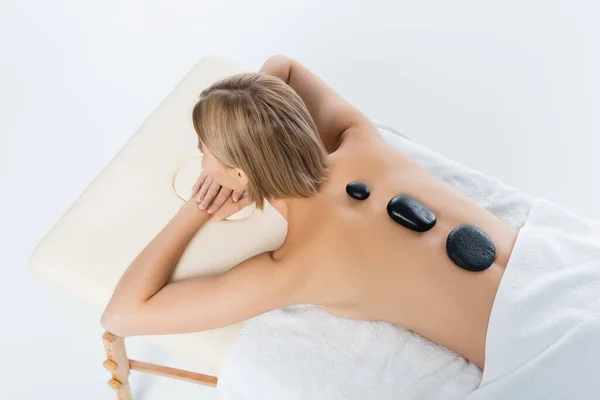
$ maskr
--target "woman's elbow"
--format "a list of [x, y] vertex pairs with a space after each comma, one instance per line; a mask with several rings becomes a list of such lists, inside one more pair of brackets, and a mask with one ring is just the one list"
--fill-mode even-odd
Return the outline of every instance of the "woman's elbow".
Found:
[[133, 336], [134, 334], [129, 328], [127, 322], [129, 319], [126, 313], [114, 311], [107, 308], [104, 312], [101, 318], [101, 324], [104, 329], [109, 332], [117, 336], [124, 337]]
[[265, 63], [282, 64], [289, 64], [293, 61], [291, 58], [281, 54], [274, 54], [269, 57], [265, 62]]
[[267, 59], [261, 68], [260, 72], [277, 77], [287, 83], [289, 79], [290, 75], [290, 71], [293, 60], [285, 56], [281, 55], [273, 55]]

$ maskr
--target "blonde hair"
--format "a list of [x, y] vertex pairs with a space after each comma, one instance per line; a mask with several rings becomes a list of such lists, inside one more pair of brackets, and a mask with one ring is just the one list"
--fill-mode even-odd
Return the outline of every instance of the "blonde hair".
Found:
[[248, 194], [259, 210], [264, 208], [264, 198], [307, 197], [316, 194], [328, 175], [327, 153], [321, 140], [315, 124], [306, 106], [296, 92], [283, 81], [273, 76], [257, 73], [246, 73], [229, 77], [214, 84], [202, 92], [193, 112], [193, 124], [199, 139], [224, 165], [241, 169], [248, 175]]

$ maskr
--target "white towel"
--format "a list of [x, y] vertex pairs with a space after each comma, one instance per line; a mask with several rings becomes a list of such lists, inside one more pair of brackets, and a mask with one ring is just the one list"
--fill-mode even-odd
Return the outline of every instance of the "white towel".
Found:
[[[456, 399], [464, 397], [478, 387], [482, 376], [479, 369], [451, 351], [435, 344], [412, 332], [383, 322], [352, 321], [336, 317], [310, 305], [300, 305], [273, 311], [249, 320], [234, 343], [219, 375], [218, 391], [221, 399], [383, 399]], [[465, 194], [512, 226], [522, 227], [534, 201], [520, 192], [482, 174], [450, 160], [424, 147], [405, 139], [390, 128], [378, 124], [382, 134], [390, 143], [422, 164], [432, 175]]]
[[501, 400], [506, 399], [600, 399], [600, 223], [580, 218], [547, 201], [540, 200], [535, 202], [524, 226], [520, 231], [493, 305], [486, 340], [486, 361], [481, 387], [470, 395], [469, 399]]

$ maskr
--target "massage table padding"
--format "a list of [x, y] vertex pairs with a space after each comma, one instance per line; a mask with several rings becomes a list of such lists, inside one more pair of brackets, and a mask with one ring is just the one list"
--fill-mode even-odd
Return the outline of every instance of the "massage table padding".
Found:
[[[198, 156], [197, 141], [191, 119], [192, 110], [202, 90], [219, 79], [242, 71], [232, 63], [212, 57], [202, 60], [193, 68], [150, 116], [116, 156], [101, 172], [43, 239], [31, 256], [30, 267], [36, 277], [94, 307], [100, 316], [123, 272], [141, 251], [167, 223], [184, 202], [174, 191], [173, 180], [177, 170], [191, 158]], [[194, 238], [184, 253], [173, 276], [174, 280], [219, 273], [256, 254], [277, 248], [284, 240], [287, 228], [286, 222], [267, 202], [264, 212], [255, 212], [244, 220], [213, 223], [204, 226]], [[146, 337], [168, 350], [197, 362], [203, 373], [217, 375], [223, 358], [244, 323], [195, 334], [152, 336]]]

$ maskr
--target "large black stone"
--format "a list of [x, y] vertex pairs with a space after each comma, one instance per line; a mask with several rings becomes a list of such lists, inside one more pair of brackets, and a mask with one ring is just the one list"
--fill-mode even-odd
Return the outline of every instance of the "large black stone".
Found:
[[496, 254], [496, 249], [491, 239], [483, 230], [471, 225], [462, 225], [451, 231], [447, 238], [446, 247], [447, 253], [450, 259], [458, 266], [469, 271], [483, 271], [493, 264]]
[[415, 199], [406, 195], [396, 195], [388, 202], [387, 209], [388, 215], [396, 222], [411, 230], [418, 232], [424, 232], [429, 230], [436, 224], [436, 216], [431, 210]]
[[346, 189], [347, 194], [355, 199], [360, 200], [364, 200], [368, 198], [370, 194], [370, 190], [368, 186], [363, 183], [354, 181], [356, 182], [351, 182], [347, 184]]

